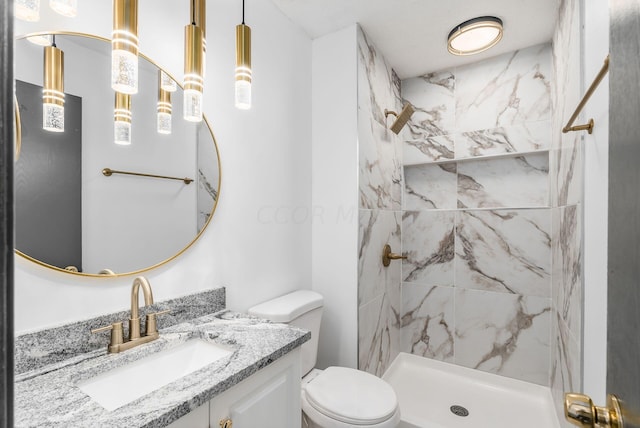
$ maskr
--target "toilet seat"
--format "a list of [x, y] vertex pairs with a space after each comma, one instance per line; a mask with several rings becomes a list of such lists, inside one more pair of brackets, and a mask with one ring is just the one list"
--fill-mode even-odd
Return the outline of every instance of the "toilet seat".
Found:
[[309, 418], [322, 420], [322, 426], [333, 427], [375, 427], [380, 428], [395, 427], [400, 419], [397, 399], [394, 391], [390, 385], [381, 379], [368, 373], [344, 367], [329, 367], [304, 386], [302, 392], [303, 409]]

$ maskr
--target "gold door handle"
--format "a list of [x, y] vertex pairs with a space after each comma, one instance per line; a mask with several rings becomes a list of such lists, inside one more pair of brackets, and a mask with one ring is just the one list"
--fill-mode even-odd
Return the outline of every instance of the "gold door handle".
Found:
[[383, 266], [388, 267], [391, 261], [391, 260], [406, 259], [407, 257], [408, 256], [403, 256], [392, 252], [391, 249], [390, 245], [386, 244], [383, 248], [383, 253], [382, 258]]
[[621, 411], [619, 401], [615, 395], [609, 394], [607, 400], [607, 407], [603, 407], [595, 406], [591, 398], [587, 395], [576, 393], [565, 393], [564, 408], [565, 418], [571, 423], [580, 427], [588, 427], [593, 428], [597, 427], [608, 428], [623, 428]]
[[219, 421], [220, 428], [232, 428], [232, 424], [233, 425], [231, 418], [227, 418]]

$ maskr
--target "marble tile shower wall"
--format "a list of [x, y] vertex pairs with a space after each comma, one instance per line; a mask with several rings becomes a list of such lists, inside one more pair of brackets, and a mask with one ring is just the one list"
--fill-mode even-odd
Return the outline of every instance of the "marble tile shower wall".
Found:
[[481, 62], [402, 81], [402, 97], [417, 108], [404, 134], [403, 157], [405, 183], [402, 216], [402, 253], [408, 257], [402, 264], [400, 324], [400, 350], [544, 385], [549, 385], [550, 372], [552, 305], [552, 213], [550, 202], [549, 152], [552, 138], [551, 133], [551, 44], [545, 44], [517, 51]]
[[559, 420], [563, 426], [571, 426], [564, 419], [562, 404], [564, 392], [582, 391], [582, 360], [583, 242], [582, 210], [583, 164], [582, 133], [575, 132], [564, 134], [560, 131], [582, 97], [580, 80], [581, 70], [581, 2], [577, 0], [561, 0], [559, 9], [558, 22], [553, 40], [554, 87], [552, 101], [554, 114], [552, 126], [553, 136], [550, 157], [550, 168], [553, 241], [552, 250], [552, 350], [550, 383]]
[[388, 128], [384, 113], [385, 109], [397, 111], [401, 108], [400, 82], [395, 73], [369, 41], [362, 30], [358, 29], [357, 51], [358, 55], [358, 126], [359, 172], [358, 324], [358, 368], [381, 376], [399, 352], [400, 346], [400, 298], [401, 264], [395, 261], [387, 269], [381, 265], [382, 245], [389, 243], [397, 253], [402, 249], [400, 235], [402, 218], [402, 143], [399, 137], [392, 133]]

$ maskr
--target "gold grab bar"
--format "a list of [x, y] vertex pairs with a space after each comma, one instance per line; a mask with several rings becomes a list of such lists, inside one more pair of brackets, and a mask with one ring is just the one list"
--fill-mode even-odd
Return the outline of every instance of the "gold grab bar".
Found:
[[188, 178], [183, 178], [167, 176], [158, 175], [141, 173], [124, 171], [114, 170], [105, 167], [102, 171], [103, 175], [108, 177], [114, 174], [121, 174], [138, 176], [156, 178], [174, 180], [182, 181], [188, 185], [195, 180]]
[[594, 120], [590, 119], [588, 123], [583, 125], [571, 126], [578, 116], [595, 90], [608, 72], [609, 66], [609, 56], [608, 54], [601, 69], [588, 89], [567, 124], [562, 130], [563, 133], [567, 133], [571, 131], [576, 131], [587, 130], [589, 134], [592, 134], [594, 124]]

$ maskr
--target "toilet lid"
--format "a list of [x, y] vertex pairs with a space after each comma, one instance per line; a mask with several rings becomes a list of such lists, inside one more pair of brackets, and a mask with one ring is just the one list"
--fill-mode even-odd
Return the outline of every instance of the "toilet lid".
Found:
[[371, 374], [353, 369], [341, 367], [329, 367], [309, 383], [305, 387], [307, 400], [315, 409], [329, 417], [342, 422], [358, 425], [380, 423], [390, 418], [394, 413], [397, 407], [397, 400], [395, 392], [390, 385], [381, 379]]

